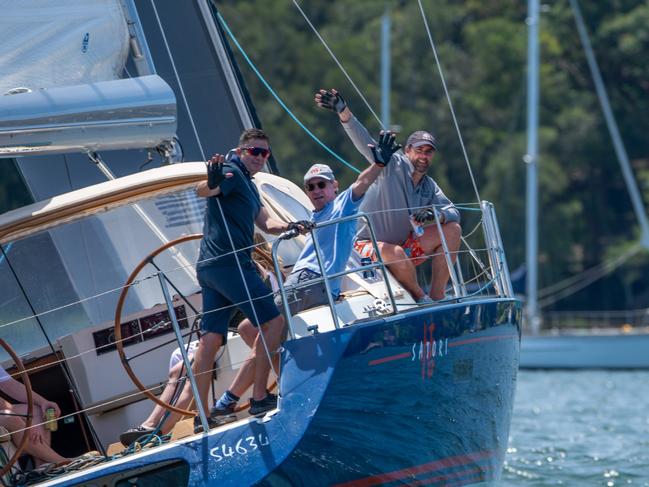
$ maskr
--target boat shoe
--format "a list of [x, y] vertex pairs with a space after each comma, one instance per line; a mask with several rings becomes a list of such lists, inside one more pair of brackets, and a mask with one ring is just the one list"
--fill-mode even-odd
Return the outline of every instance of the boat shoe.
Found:
[[130, 429], [120, 435], [120, 441], [123, 445], [128, 446], [135, 442], [137, 440], [141, 438], [149, 436], [155, 433], [156, 430], [152, 428], [148, 428], [141, 425]]
[[254, 416], [258, 416], [263, 414], [269, 411], [277, 408], [277, 396], [271, 393], [267, 393], [266, 397], [260, 400], [256, 400], [250, 397], [250, 404], [249, 413]]
[[231, 403], [233, 404], [223, 407], [216, 405], [210, 409], [209, 417], [214, 420], [222, 421], [222, 424], [232, 422], [237, 420], [235, 412], [236, 403]]
[[[210, 430], [224, 424], [232, 422], [236, 420], [236, 416], [228, 417], [221, 417], [215, 416], [213, 418], [211, 414], [208, 418], [208, 427]], [[197, 415], [194, 419], [194, 432], [195, 434], [203, 432], [202, 424], [200, 419]]]

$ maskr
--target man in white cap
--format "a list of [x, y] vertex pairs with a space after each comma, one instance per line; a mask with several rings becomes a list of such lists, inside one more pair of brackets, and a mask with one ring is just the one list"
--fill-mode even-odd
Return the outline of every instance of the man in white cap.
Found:
[[[338, 194], [338, 183], [330, 167], [324, 164], [314, 164], [304, 176], [304, 188], [314, 207], [312, 222], [316, 224], [351, 215], [356, 214], [367, 191], [391, 160], [393, 154], [401, 147], [395, 143], [395, 136], [393, 132], [381, 131], [377, 144], [373, 141], [368, 148], [372, 164], [362, 172], [349, 188]], [[312, 235], [314, 234], [322, 251], [323, 263], [327, 276], [344, 270], [351, 252], [357, 225], [357, 219], [344, 222], [325, 226], [315, 229], [308, 237], [300, 255], [285, 283], [287, 290], [292, 285], [321, 277], [321, 272], [316, 255]], [[289, 300], [289, 306], [292, 314], [309, 308], [328, 303], [325, 287], [323, 281], [312, 285], [296, 289]], [[340, 278], [329, 280], [330, 289], [334, 300], [338, 298], [340, 291]]]
[[[395, 277], [419, 304], [444, 299], [449, 272], [444, 253], [440, 233], [436, 225], [422, 226], [434, 222], [437, 213], [444, 237], [454, 262], [461, 240], [460, 214], [427, 172], [437, 149], [437, 142], [429, 132], [417, 131], [408, 137], [404, 151], [395, 152], [389, 165], [369, 191], [359, 209], [369, 214], [382, 257]], [[337, 113], [345, 131], [359, 152], [372, 163], [371, 154], [366, 147], [374, 142], [368, 131], [353, 115], [342, 97], [335, 89], [321, 90], [315, 94], [315, 102], [319, 106]], [[426, 294], [417, 281], [415, 267], [426, 261], [432, 255], [432, 275], [430, 293]], [[374, 250], [370, 241], [367, 225], [363, 224], [358, 231], [355, 247], [362, 257], [373, 257]]]
[[[328, 303], [325, 285], [321, 282], [292, 290], [291, 286], [321, 277], [321, 272], [312, 238], [314, 233], [321, 248], [327, 276], [343, 271], [351, 253], [357, 225], [356, 219], [315, 229], [308, 235], [305, 244], [291, 273], [283, 285], [287, 289], [288, 303], [291, 314]], [[372, 165], [365, 169], [348, 189], [338, 195], [338, 183], [331, 168], [324, 164], [314, 164], [304, 176], [304, 188], [314, 207], [311, 223], [316, 224], [357, 213], [361, 202], [366, 192], [391, 159], [392, 155], [400, 146], [395, 143], [395, 134], [391, 132], [380, 132], [379, 143], [368, 148], [372, 158]], [[232, 392], [234, 388], [245, 390], [248, 384], [246, 376], [242, 373], [244, 366], [235, 380], [217, 401], [211, 412], [211, 418], [226, 421], [234, 420], [234, 414], [239, 397]], [[340, 290], [340, 279], [331, 279], [330, 286], [334, 300], [338, 298]], [[281, 295], [275, 299], [275, 305], [281, 309]], [[309, 222], [300, 222], [300, 226], [307, 227]]]

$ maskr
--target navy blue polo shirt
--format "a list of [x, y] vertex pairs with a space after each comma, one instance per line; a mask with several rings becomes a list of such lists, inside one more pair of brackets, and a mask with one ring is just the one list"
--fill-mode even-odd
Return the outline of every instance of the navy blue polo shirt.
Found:
[[[236, 265], [232, 244], [235, 249], [247, 249], [238, 253], [239, 259], [242, 264], [251, 262], [251, 255], [254, 231], [254, 222], [262, 206], [259, 194], [250, 174], [238, 157], [234, 156], [224, 164], [224, 173], [232, 172], [233, 176], [224, 180], [220, 185], [220, 195], [207, 198], [205, 217], [198, 264], [197, 268], [213, 265], [224, 265], [231, 266]], [[225, 217], [224, 221], [219, 208], [219, 202]], [[226, 225], [232, 239], [231, 243], [226, 229]]]

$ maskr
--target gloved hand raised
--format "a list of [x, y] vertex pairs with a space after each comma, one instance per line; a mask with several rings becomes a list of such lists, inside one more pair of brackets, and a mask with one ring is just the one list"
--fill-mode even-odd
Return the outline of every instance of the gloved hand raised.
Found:
[[397, 144], [395, 140], [396, 136], [395, 132], [382, 130], [379, 135], [378, 144], [374, 145], [370, 144], [367, 146], [371, 149], [374, 161], [378, 165], [382, 167], [386, 166], [395, 152], [401, 148], [401, 145]]
[[207, 168], [207, 184], [209, 189], [214, 189], [218, 187], [225, 179], [233, 176], [232, 172], [224, 173], [224, 163], [225, 159], [223, 155], [216, 154], [208, 161]]
[[315, 101], [318, 106], [325, 109], [332, 111], [336, 113], [341, 113], [347, 106], [345, 101], [341, 94], [334, 89], [328, 90], [321, 89], [315, 95]]
[[429, 208], [424, 208], [419, 210], [414, 213], [412, 217], [416, 222], [421, 224], [435, 222], [435, 213], [432, 207]]

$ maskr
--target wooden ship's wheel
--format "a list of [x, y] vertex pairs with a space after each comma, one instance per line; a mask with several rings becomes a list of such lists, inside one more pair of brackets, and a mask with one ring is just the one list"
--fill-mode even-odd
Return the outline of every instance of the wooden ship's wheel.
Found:
[[132, 284], [139, 273], [146, 265], [152, 262], [154, 258], [164, 251], [174, 246], [188, 241], [201, 239], [203, 234], [192, 234], [175, 239], [162, 245], [149, 254], [140, 262], [129, 276], [120, 294], [115, 312], [114, 329], [115, 344], [123, 366], [129, 377], [139, 390], [148, 398], [165, 409], [185, 416], [193, 416], [197, 415], [197, 411], [179, 408], [160, 399], [156, 395], [149, 391], [145, 385], [140, 381], [134, 372], [124, 351], [122, 338], [121, 325], [121, 318], [123, 306], [129, 290]]

